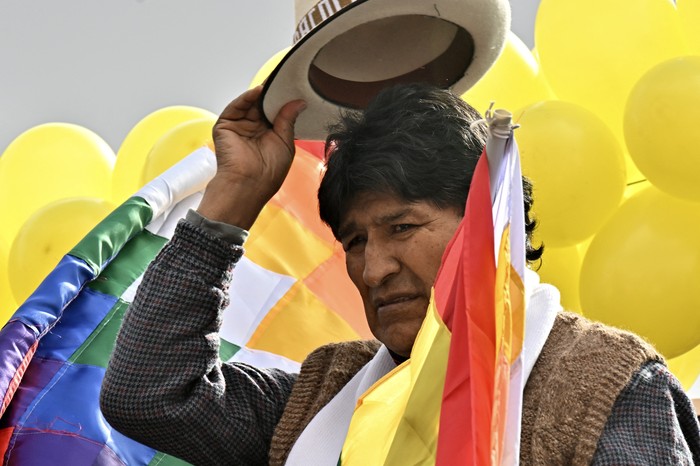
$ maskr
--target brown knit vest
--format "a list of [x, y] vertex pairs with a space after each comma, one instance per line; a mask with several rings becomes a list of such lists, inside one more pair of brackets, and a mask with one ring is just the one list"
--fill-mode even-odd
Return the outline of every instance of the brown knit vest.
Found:
[[592, 322], [576, 314], [563, 312], [559, 315], [528, 380], [524, 393], [520, 461], [521, 465], [588, 465], [593, 458], [598, 442], [615, 401], [620, 393], [643, 363], [652, 360], [662, 361], [661, 356], [648, 344], [633, 334]]
[[281, 419], [277, 425], [271, 443], [270, 466], [283, 466], [293, 445], [301, 433], [311, 420], [350, 380], [363, 366], [369, 362], [379, 349], [380, 343], [374, 339], [366, 341], [355, 341], [339, 343], [322, 346], [310, 354], [303, 363], [297, 380], [294, 385]]
[[[662, 360], [651, 346], [632, 334], [589, 321], [576, 314], [563, 312], [559, 315], [529, 378], [524, 394], [520, 465], [582, 465], [590, 463], [598, 441], [616, 398], [642, 364], [648, 360]], [[309, 355], [303, 364], [281, 419], [276, 428], [271, 442], [270, 465], [281, 466], [285, 463], [293, 444], [310, 421], [374, 355], [380, 346], [378, 341], [354, 341], [323, 346]]]

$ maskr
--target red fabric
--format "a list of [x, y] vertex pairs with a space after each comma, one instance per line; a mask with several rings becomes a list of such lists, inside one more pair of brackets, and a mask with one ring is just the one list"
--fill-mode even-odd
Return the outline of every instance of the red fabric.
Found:
[[4, 457], [9, 445], [12, 435], [14, 431], [14, 427], [9, 427], [7, 428], [0, 429], [0, 464], [4, 464]]
[[325, 160], [325, 141], [307, 140], [296, 140], [295, 145], [300, 148], [305, 150], [321, 160]]
[[471, 184], [464, 217], [454, 238], [447, 247], [435, 286], [435, 298], [438, 309], [452, 335], [441, 411], [436, 466], [473, 465], [486, 465], [491, 463], [490, 458], [491, 417], [493, 402], [495, 359], [495, 339], [494, 292], [496, 268], [494, 253], [493, 223], [487, 158], [484, 151], [479, 161]]

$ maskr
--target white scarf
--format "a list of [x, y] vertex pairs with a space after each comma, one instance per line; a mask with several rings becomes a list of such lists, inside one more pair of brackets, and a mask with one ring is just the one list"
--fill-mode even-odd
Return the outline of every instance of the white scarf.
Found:
[[[321, 409], [305, 428], [293, 446], [285, 464], [289, 466], [333, 466], [337, 465], [357, 401], [363, 393], [382, 377], [396, 367], [394, 362], [385, 346], [381, 346], [377, 353], [338, 393], [330, 402]], [[523, 356], [524, 379], [528, 378], [551, 330], [557, 313], [562, 309], [559, 291], [551, 285], [540, 283], [538, 274], [526, 269], [525, 284], [526, 290], [530, 290], [526, 298], [526, 314]]]

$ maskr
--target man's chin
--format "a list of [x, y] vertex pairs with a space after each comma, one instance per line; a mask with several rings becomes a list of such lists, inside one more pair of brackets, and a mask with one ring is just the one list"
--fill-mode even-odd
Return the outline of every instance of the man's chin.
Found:
[[388, 329], [383, 338], [379, 338], [391, 352], [404, 358], [409, 358], [415, 340], [420, 329], [421, 323], [411, 325], [409, 324], [401, 324], [399, 328], [392, 328], [395, 326], [392, 326]]

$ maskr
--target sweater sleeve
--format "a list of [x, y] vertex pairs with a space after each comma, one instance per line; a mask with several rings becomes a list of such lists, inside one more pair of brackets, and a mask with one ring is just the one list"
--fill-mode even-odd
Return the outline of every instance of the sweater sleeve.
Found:
[[232, 269], [243, 253], [242, 246], [232, 245], [188, 221], [181, 221], [174, 235], [147, 270], [133, 302], [126, 314], [102, 385], [101, 408], [108, 422], [119, 431], [140, 442], [198, 465], [211, 464], [263, 465], [268, 463], [268, 452], [274, 428], [281, 416], [296, 376], [275, 369], [263, 370], [239, 363], [222, 363], [218, 356], [221, 315], [228, 302], [228, 291]]
[[700, 463], [700, 435], [698, 423], [692, 404], [678, 381], [661, 362], [646, 362], [619, 395], [599, 440], [592, 464], [597, 466], [626, 464], [645, 465], [691, 465]]

